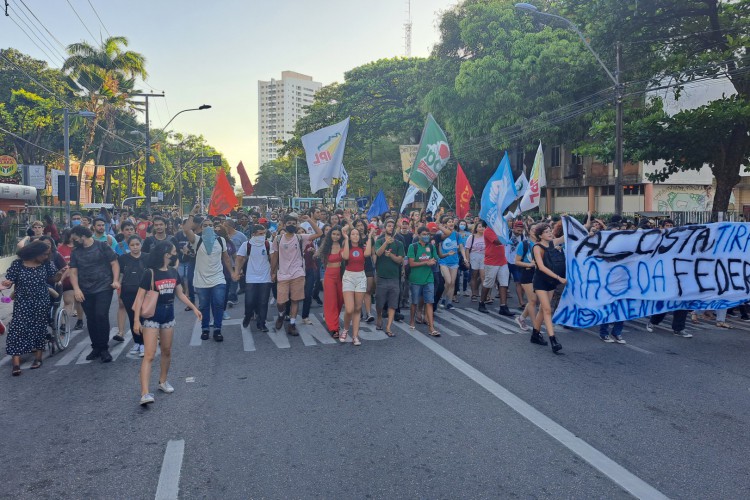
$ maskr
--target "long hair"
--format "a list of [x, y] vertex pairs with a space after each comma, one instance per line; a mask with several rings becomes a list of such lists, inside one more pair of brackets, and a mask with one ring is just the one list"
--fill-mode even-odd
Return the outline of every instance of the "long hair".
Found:
[[164, 255], [171, 252], [174, 247], [173, 243], [169, 241], [163, 241], [158, 243], [155, 247], [149, 254], [147, 262], [147, 267], [153, 270], [160, 269], [164, 264]]
[[338, 225], [331, 227], [331, 228], [327, 235], [325, 235], [317, 253], [317, 256], [321, 258], [325, 264], [327, 261], [330, 255], [333, 243], [332, 236], [333, 231], [338, 231], [341, 235], [339, 242], [340, 247], [342, 246], [343, 234], [341, 226]]

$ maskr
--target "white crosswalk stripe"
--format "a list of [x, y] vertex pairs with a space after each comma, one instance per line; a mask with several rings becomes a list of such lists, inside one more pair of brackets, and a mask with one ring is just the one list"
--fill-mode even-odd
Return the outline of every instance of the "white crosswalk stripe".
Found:
[[484, 314], [477, 310], [469, 309], [454, 310], [454, 311], [466, 318], [480, 322], [494, 327], [501, 333], [508, 335], [512, 335], [518, 333], [519, 327], [514, 323], [508, 323], [498, 316], [493, 315], [492, 313]]
[[438, 315], [436, 315], [437, 321], [440, 323], [447, 322], [458, 328], [466, 331], [466, 333], [471, 333], [477, 335], [484, 336], [488, 334], [481, 330], [480, 330], [478, 326], [475, 326], [460, 318], [455, 315], [451, 315], [451, 313], [446, 311], [447, 312], [442, 312]]

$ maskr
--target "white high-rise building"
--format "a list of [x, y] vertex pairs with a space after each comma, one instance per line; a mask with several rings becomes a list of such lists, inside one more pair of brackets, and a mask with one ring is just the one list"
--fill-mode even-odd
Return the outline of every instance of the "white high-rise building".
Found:
[[259, 137], [259, 166], [278, 158], [278, 151], [281, 147], [280, 142], [291, 138], [297, 120], [305, 115], [303, 107], [313, 103], [313, 96], [323, 85], [319, 82], [313, 82], [313, 77], [290, 71], [282, 71], [281, 80], [258, 81]]

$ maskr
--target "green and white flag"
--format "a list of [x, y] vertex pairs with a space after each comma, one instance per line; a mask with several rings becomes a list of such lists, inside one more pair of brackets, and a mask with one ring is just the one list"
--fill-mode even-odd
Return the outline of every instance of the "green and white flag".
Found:
[[420, 141], [419, 150], [410, 171], [409, 178], [410, 184], [414, 185], [422, 192], [426, 193], [436, 178], [438, 174], [445, 166], [449, 160], [451, 152], [446, 136], [431, 114], [428, 114], [427, 120]]

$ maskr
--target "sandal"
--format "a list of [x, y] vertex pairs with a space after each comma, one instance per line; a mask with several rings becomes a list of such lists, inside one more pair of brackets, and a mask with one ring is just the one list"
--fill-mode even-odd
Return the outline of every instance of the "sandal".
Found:
[[477, 295], [471, 295], [471, 302], [478, 302], [479, 296]]
[[717, 327], [726, 329], [730, 329], [732, 328], [728, 323], [724, 322], [717, 322], [716, 325]]
[[354, 337], [352, 342], [353, 346], [361, 346], [361, 342], [359, 338], [360, 337]]
[[21, 375], [21, 369], [20, 365], [13, 365], [12, 368], [12, 376], [17, 376]]
[[37, 369], [41, 367], [43, 363], [42, 360], [38, 359], [35, 359], [30, 367], [30, 369]]
[[416, 328], [416, 326], [415, 325], [411, 325], [410, 323], [409, 327], [411, 330], [415, 330]]
[[348, 330], [344, 329], [342, 330], [341, 330], [339, 334], [339, 339], [341, 343], [345, 342], [348, 334]]
[[392, 331], [386, 330], [385, 333], [388, 337], [395, 337], [395, 335]]
[[424, 320], [424, 318], [421, 318], [417, 317], [415, 321], [416, 321], [417, 324], [426, 324]]
[[441, 336], [439, 332], [437, 330], [433, 330], [430, 332], [430, 336], [436, 337], [440, 337]]
[[339, 332], [337, 331], [333, 331], [335, 332], [330, 332], [332, 338], [334, 339], [338, 339], [339, 337]]
[[384, 330], [383, 329], [382, 325], [376, 325], [376, 330], [380, 331]]

